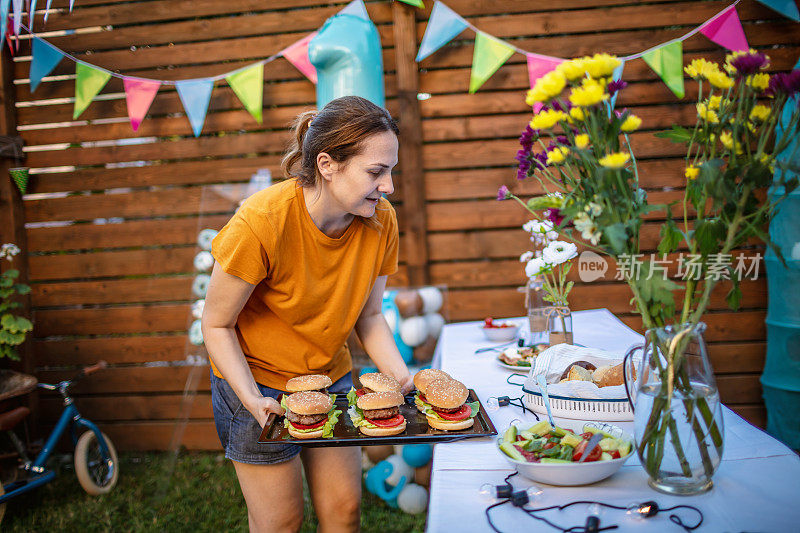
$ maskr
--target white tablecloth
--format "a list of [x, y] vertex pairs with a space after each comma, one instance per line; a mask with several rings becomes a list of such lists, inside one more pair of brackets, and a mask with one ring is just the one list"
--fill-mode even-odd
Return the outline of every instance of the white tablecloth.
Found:
[[[544, 493], [534, 506], [541, 507], [579, 500], [596, 500], [622, 506], [654, 499], [662, 507], [683, 504], [698, 506], [704, 514], [704, 522], [698, 532], [783, 532], [800, 531], [800, 459], [788, 447], [724, 408], [725, 446], [722, 463], [714, 478], [714, 489], [704, 494], [692, 497], [674, 497], [654, 491], [647, 484], [647, 477], [634, 454], [617, 474], [599, 483], [578, 487], [557, 487], [541, 484]], [[428, 532], [491, 532], [483, 511], [489, 503], [481, 498], [477, 490], [484, 483], [500, 484], [513, 469], [497, 450], [493, 438], [436, 445], [434, 455], [427, 525]], [[496, 364], [496, 351], [474, 355], [474, 349], [493, 345], [485, 339], [476, 322], [446, 325], [440, 338], [435, 360], [441, 368], [474, 389], [483, 403], [491, 396], [522, 396], [521, 388], [506, 384], [509, 371]], [[573, 313], [575, 343], [622, 353], [642, 338], [604, 309]], [[681, 528], [670, 522], [666, 512], [638, 524], [629, 520], [622, 511], [605, 510], [600, 525], [618, 524], [620, 532], [681, 532]], [[492, 511], [492, 521], [502, 532], [533, 531], [557, 531], [526, 515], [509, 503]], [[506, 406], [489, 415], [500, 434], [515, 418], [532, 425], [536, 418], [516, 407]], [[564, 527], [584, 526], [587, 507], [578, 507], [563, 512], [553, 511], [543, 516]], [[533, 483], [518, 475], [511, 480], [515, 489], [525, 488]], [[681, 515], [689, 525], [695, 520], [695, 514], [688, 512]], [[631, 423], [616, 423], [633, 433]], [[517, 319], [523, 327], [526, 320]]]

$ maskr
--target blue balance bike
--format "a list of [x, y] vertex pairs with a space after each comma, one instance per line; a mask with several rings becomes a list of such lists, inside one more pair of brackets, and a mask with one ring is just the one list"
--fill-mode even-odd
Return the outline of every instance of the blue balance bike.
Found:
[[[23, 479], [17, 480], [0, 487], [0, 520], [1, 522], [6, 501], [52, 481], [56, 475], [55, 471], [47, 468], [46, 463], [65, 431], [69, 428], [73, 443], [75, 445], [74, 460], [75, 473], [82, 488], [91, 495], [100, 495], [109, 492], [116, 484], [119, 473], [117, 453], [111, 441], [94, 423], [81, 416], [69, 395], [69, 389], [77, 380], [106, 367], [106, 363], [102, 360], [95, 365], [83, 368], [73, 379], [54, 384], [37, 383], [39, 388], [59, 392], [63, 399], [64, 410], [42, 449], [33, 461], [29, 459], [25, 447], [12, 429], [29, 414], [29, 409], [23, 406], [8, 412], [0, 414], [0, 430], [7, 433], [22, 461], [20, 467], [26, 474]], [[78, 436], [81, 428], [88, 430]]]

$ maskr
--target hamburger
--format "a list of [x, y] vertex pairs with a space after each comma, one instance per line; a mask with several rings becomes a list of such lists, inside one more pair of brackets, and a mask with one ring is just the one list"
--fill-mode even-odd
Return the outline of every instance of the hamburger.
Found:
[[425, 394], [427, 402], [432, 408], [425, 411], [428, 423], [432, 428], [449, 431], [463, 430], [473, 426], [475, 417], [479, 409], [479, 402], [475, 401], [470, 404], [465, 404], [470, 392], [461, 382], [451, 379], [439, 379], [428, 383]]
[[353, 423], [361, 433], [370, 436], [389, 436], [401, 433], [406, 429], [406, 421], [399, 411], [399, 406], [404, 404], [404, 397], [399, 391], [385, 391], [368, 393], [358, 397], [355, 405], [350, 407], [349, 414]]
[[349, 405], [354, 405], [358, 397], [375, 392], [401, 392], [401, 387], [398, 381], [389, 375], [378, 372], [364, 374], [359, 377], [362, 387], [359, 389], [351, 388], [347, 395]]
[[425, 394], [429, 383], [438, 379], [451, 379], [450, 375], [440, 370], [434, 369], [422, 369], [416, 373], [413, 379], [413, 382], [417, 390], [414, 399], [415, 405], [419, 411], [425, 413], [427, 409], [432, 408], [427, 402]]
[[333, 434], [333, 428], [337, 421], [341, 411], [334, 408], [334, 404], [329, 395], [316, 391], [303, 391], [283, 396], [280, 403], [285, 410], [284, 426], [292, 437], [299, 439], [324, 438], [331, 438]]
[[332, 381], [328, 376], [316, 374], [311, 375], [305, 375], [299, 376], [289, 379], [286, 383], [286, 392], [293, 393], [305, 391], [315, 391], [327, 394], [327, 388], [332, 385]]

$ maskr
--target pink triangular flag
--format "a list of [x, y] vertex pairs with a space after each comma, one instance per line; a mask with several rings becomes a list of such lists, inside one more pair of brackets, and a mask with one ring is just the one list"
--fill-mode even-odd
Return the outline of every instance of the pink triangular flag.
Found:
[[702, 26], [700, 32], [714, 42], [733, 51], [747, 51], [749, 47], [735, 6], [731, 6], [725, 10]]
[[310, 40], [314, 38], [318, 32], [313, 32], [302, 39], [298, 41], [281, 51], [281, 54], [289, 61], [304, 75], [315, 84], [317, 83], [317, 75], [316, 70], [308, 58], [308, 48]]
[[131, 124], [133, 130], [136, 131], [146, 115], [153, 100], [161, 85], [160, 81], [135, 78], [123, 78], [126, 97], [128, 113]]
[[[527, 53], [527, 62], [530, 87], [532, 88], [537, 80], [544, 75], [556, 68], [564, 59], [532, 53]], [[533, 107], [534, 113], [538, 113], [542, 108], [543, 104], [536, 102]]]

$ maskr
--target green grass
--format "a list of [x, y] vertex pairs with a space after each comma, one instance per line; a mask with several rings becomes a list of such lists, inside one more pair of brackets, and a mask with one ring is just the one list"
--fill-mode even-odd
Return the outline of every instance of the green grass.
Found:
[[[183, 531], [248, 531], [246, 507], [231, 463], [220, 454], [206, 453], [183, 453], [176, 459], [173, 476], [171, 455], [164, 453], [125, 453], [120, 458], [121, 468], [119, 482], [112, 492], [104, 496], [92, 497], [83, 492], [68, 461], [62, 461], [56, 481], [9, 502], [0, 530], [7, 532], [53, 531], [140, 531], [144, 532]], [[425, 514], [409, 515], [389, 507], [380, 499], [364, 490], [361, 523], [363, 532], [422, 532], [425, 527]], [[316, 531], [317, 522], [306, 492], [303, 533]]]

